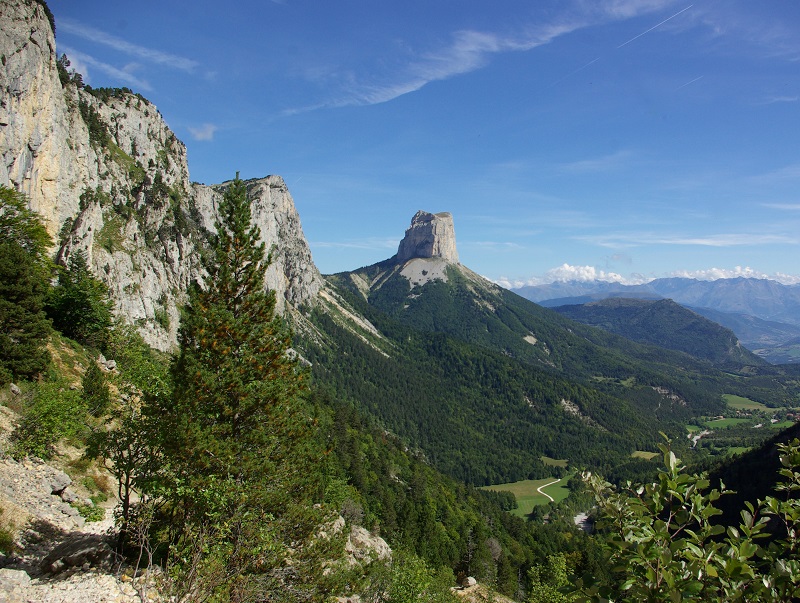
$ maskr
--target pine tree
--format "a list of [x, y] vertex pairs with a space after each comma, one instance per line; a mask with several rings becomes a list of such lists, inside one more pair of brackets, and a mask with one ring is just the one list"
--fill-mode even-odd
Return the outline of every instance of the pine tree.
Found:
[[46, 347], [47, 337], [51, 330], [43, 310], [47, 282], [28, 252], [14, 241], [0, 242], [0, 385], [16, 378], [31, 378], [45, 370], [50, 357]]
[[51, 241], [38, 215], [27, 209], [27, 201], [23, 195], [9, 188], [0, 186], [0, 384], [19, 377], [31, 378], [45, 370], [50, 357], [46, 347], [50, 326], [43, 310], [47, 291], [50, 264], [46, 254]]
[[[259, 229], [251, 224], [251, 213], [244, 183], [237, 176], [224, 194], [213, 252], [204, 262], [208, 274], [204, 285], [192, 287], [179, 330], [180, 351], [172, 367], [174, 394], [168, 408], [159, 413], [165, 457], [174, 471], [173, 506], [185, 529], [181, 544], [185, 546], [201, 542], [208, 552], [195, 562], [202, 566], [197, 582], [185, 588], [208, 592], [226, 591], [231, 600], [254, 594], [292, 593], [301, 599], [312, 596], [314, 567], [318, 566], [311, 537], [322, 519], [312, 505], [319, 495], [320, 484], [314, 464], [317, 459], [315, 441], [300, 399], [306, 388], [306, 374], [290, 350], [290, 334], [275, 312], [275, 293], [264, 291], [265, 245], [259, 242]], [[289, 568], [283, 563], [288, 556], [294, 557]]]
[[90, 271], [84, 250], [75, 250], [70, 257], [66, 269], [60, 269], [57, 285], [52, 290], [47, 303], [47, 311], [55, 327], [63, 334], [82, 343], [105, 351], [109, 343], [112, 323], [111, 303], [108, 297], [108, 289], [105, 284], [94, 276]]
[[82, 378], [82, 398], [86, 406], [89, 413], [96, 417], [102, 416], [107, 410], [111, 400], [110, 388], [101, 370], [96, 362], [90, 362], [89, 366], [84, 374]]

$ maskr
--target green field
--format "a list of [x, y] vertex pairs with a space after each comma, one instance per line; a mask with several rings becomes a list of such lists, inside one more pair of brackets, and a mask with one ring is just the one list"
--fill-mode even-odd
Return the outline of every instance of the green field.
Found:
[[704, 428], [700, 426], [692, 424], [690, 424], [686, 426], [688, 432], [691, 433], [696, 433], [702, 431], [703, 431]]
[[[512, 513], [523, 518], [530, 514], [535, 506], [551, 502], [548, 498], [537, 491], [538, 488], [555, 480], [555, 477], [536, 480], [526, 480], [510, 483], [487, 486], [483, 489], [498, 491], [509, 491], [515, 496], [518, 506]], [[566, 486], [569, 477], [565, 477], [558, 483], [541, 489], [553, 498], [555, 502], [559, 502], [567, 497], [569, 490]]]
[[540, 457], [543, 464], [547, 466], [559, 467], [566, 468], [568, 465], [568, 459], [556, 459], [545, 456]]
[[788, 420], [780, 422], [771, 424], [770, 426], [771, 428], [780, 429], [786, 429], [794, 425], [794, 421], [793, 421]]
[[656, 457], [657, 457], [661, 454], [657, 452], [640, 451], [638, 450], [632, 453], [631, 456], [633, 458], [639, 458], [647, 460], [651, 460]]
[[722, 398], [730, 408], [737, 410], [769, 410], [769, 408], [763, 404], [740, 396], [729, 394], [724, 394]]
[[723, 419], [719, 419], [708, 421], [707, 420], [706, 424], [709, 428], [716, 429], [721, 429], [732, 426], [750, 422], [752, 421], [752, 419], [740, 418], [725, 418]]

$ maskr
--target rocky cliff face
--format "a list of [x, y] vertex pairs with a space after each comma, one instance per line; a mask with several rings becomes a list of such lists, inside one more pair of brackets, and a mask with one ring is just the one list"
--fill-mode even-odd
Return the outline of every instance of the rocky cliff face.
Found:
[[[110, 286], [117, 313], [135, 325], [151, 345], [165, 350], [175, 344], [179, 313], [177, 307], [184, 302], [187, 285], [203, 277], [198, 257], [214, 227], [216, 212], [225, 184], [209, 187], [190, 183], [185, 147], [169, 129], [154, 104], [126, 89], [100, 89], [89, 91], [72, 81], [63, 84], [59, 76], [53, 31], [41, 6], [32, 0], [4, 0], [0, 5], [0, 55], [4, 67], [0, 71], [0, 184], [13, 187], [29, 196], [31, 208], [42, 215], [57, 244], [58, 261], [65, 262], [74, 249], [84, 249], [96, 274]], [[268, 248], [274, 248], [273, 261], [266, 274], [266, 285], [276, 291], [280, 311], [314, 300], [322, 282], [301, 229], [299, 217], [285, 183], [278, 175], [246, 182], [253, 205], [253, 217]]]
[[412, 219], [411, 224], [399, 246], [396, 258], [399, 263], [415, 258], [441, 258], [452, 263], [458, 263], [454, 226], [452, 215], [447, 212], [433, 214], [419, 210]]

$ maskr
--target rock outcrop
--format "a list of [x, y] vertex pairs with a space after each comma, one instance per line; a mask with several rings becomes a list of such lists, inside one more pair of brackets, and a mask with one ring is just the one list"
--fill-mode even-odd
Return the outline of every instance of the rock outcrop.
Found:
[[[63, 70], [59, 76], [53, 31], [41, 5], [33, 0], [4, 0], [0, 5], [0, 55], [4, 58], [0, 76], [0, 183], [26, 193], [32, 209], [41, 214], [57, 245], [57, 259], [64, 264], [75, 249], [84, 250], [95, 273], [109, 286], [117, 314], [136, 326], [150, 345], [165, 350], [174, 345], [179, 321], [178, 307], [184, 303], [187, 285], [203, 278], [199, 252], [215, 229], [216, 211], [226, 184], [207, 186], [190, 183], [185, 147], [168, 127], [156, 107], [141, 96], [126, 89], [87, 89]], [[268, 249], [274, 247], [273, 260], [265, 276], [266, 285], [276, 291], [279, 312], [314, 300], [322, 283], [301, 228], [299, 217], [286, 185], [278, 175], [246, 182], [253, 207], [253, 218]]]
[[400, 263], [416, 258], [441, 258], [451, 263], [458, 264], [458, 257], [453, 219], [451, 214], [447, 212], [433, 214], [419, 210], [414, 216], [399, 246], [396, 259]]

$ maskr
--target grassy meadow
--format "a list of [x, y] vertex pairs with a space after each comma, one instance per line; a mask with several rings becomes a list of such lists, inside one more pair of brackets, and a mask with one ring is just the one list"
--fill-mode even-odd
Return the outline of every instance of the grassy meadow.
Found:
[[[511, 483], [499, 484], [485, 487], [484, 489], [496, 491], [509, 491], [515, 496], [518, 506], [512, 513], [523, 518], [530, 514], [535, 506], [552, 502], [545, 496], [539, 493], [538, 488], [555, 481], [555, 477], [535, 480], [523, 480]], [[558, 483], [542, 488], [542, 492], [546, 493], [553, 498], [555, 503], [565, 499], [570, 492], [566, 485], [569, 477], [565, 477]]]

